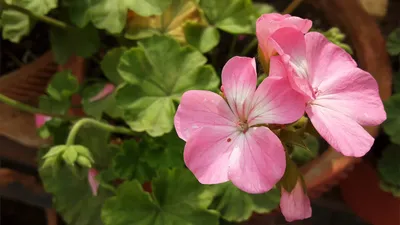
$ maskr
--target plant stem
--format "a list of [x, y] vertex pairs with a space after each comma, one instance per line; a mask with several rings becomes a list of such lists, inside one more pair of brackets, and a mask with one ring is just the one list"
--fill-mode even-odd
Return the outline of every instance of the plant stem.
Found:
[[19, 6], [15, 5], [8, 4], [3, 0], [0, 1], [4, 9], [10, 9], [15, 10], [19, 12], [23, 13], [33, 18], [49, 24], [56, 27], [64, 29], [68, 29], [73, 28], [73, 27], [64, 22], [47, 16], [35, 14], [35, 13], [29, 10]]
[[233, 36], [233, 39], [230, 46], [228, 55], [228, 59], [232, 57], [234, 52], [237, 41], [237, 36], [235, 36], [237, 35]]
[[283, 14], [289, 14], [293, 12], [302, 2], [304, 0], [293, 0], [286, 8], [282, 13]]
[[75, 143], [75, 139], [78, 132], [84, 125], [89, 124], [108, 131], [116, 133], [118, 133], [132, 135], [136, 133], [127, 128], [123, 127], [119, 127], [111, 125], [89, 118], [83, 118], [75, 123], [72, 128], [68, 136], [67, 140], [66, 145], [72, 145]]
[[6, 104], [14, 107], [20, 110], [34, 114], [42, 114], [47, 115], [53, 117], [58, 117], [71, 120], [79, 118], [80, 117], [66, 116], [68, 115], [50, 114], [42, 110], [31, 106], [20, 102], [10, 98], [2, 94], [0, 94], [0, 102], [2, 102]]
[[240, 55], [243, 56], [247, 55], [253, 48], [257, 46], [258, 42], [258, 41], [257, 37], [254, 37], [252, 41], [245, 47], [247, 48], [244, 48]]

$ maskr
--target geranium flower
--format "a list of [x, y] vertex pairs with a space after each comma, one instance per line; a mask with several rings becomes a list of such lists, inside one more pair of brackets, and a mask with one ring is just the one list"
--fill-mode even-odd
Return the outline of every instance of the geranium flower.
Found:
[[270, 57], [276, 53], [275, 46], [271, 44], [269, 39], [272, 34], [277, 30], [284, 27], [290, 27], [298, 30], [304, 33], [308, 32], [312, 25], [312, 21], [289, 15], [290, 14], [283, 15], [276, 13], [272, 13], [268, 14], [264, 14], [257, 19], [256, 26], [256, 33], [259, 44], [265, 61], [269, 61]]
[[98, 192], [99, 183], [96, 179], [95, 177], [98, 175], [98, 171], [96, 169], [90, 168], [88, 171], [88, 180], [93, 196], [97, 196]]
[[293, 28], [282, 28], [275, 32], [270, 39], [285, 62], [286, 66], [292, 70], [288, 77], [293, 88], [305, 96], [306, 105], [306, 112], [312, 123], [321, 136], [336, 150], [347, 156], [361, 157], [369, 151], [375, 139], [361, 126], [372, 126], [381, 124], [387, 117], [380, 97], [377, 82], [369, 73], [358, 68], [356, 63], [349, 54], [339, 47], [331, 43], [321, 33], [313, 32], [305, 34]]
[[35, 114], [35, 122], [36, 128], [39, 128], [43, 126], [47, 121], [51, 120], [51, 118], [52, 117], [41, 114]]
[[[251, 193], [260, 193], [268, 191], [280, 180], [284, 173], [286, 165], [284, 149], [280, 140], [265, 124], [284, 124], [294, 122], [304, 114], [304, 102], [300, 95], [289, 87], [288, 79], [276, 78], [266, 78], [256, 90], [257, 77], [255, 59], [246, 57], [234, 57], [225, 64], [222, 73], [222, 83], [226, 100], [218, 94], [209, 91], [193, 90], [187, 92], [183, 95], [175, 117], [175, 127], [179, 137], [186, 141], [184, 152], [184, 160], [186, 165], [194, 174], [200, 183], [207, 184], [223, 183], [229, 180], [241, 190]], [[269, 73], [283, 73], [283, 71], [272, 71]]]
[[97, 94], [91, 98], [90, 99], [89, 101], [92, 102], [97, 101], [104, 98], [110, 94], [114, 91], [115, 87], [113, 84], [109, 83], [107, 83], [101, 91]]
[[312, 216], [312, 210], [310, 205], [310, 201], [303, 188], [302, 187], [300, 179], [299, 178], [293, 190], [289, 193], [282, 187], [281, 190], [280, 209], [286, 220], [286, 221], [291, 222], [295, 220], [300, 220], [308, 218]]

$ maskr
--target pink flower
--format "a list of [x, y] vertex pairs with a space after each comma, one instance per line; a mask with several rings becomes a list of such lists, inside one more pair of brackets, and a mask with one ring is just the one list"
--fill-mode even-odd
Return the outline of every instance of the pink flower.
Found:
[[52, 119], [50, 116], [42, 115], [44, 114], [35, 114], [35, 120], [36, 128], [40, 128], [41, 127], [48, 121]]
[[115, 88], [115, 86], [113, 84], [109, 83], [107, 83], [104, 87], [98, 94], [91, 98], [90, 99], [89, 101], [92, 102], [99, 100], [107, 96], [113, 92]]
[[300, 220], [308, 218], [312, 216], [312, 210], [310, 205], [310, 201], [308, 197], [302, 187], [300, 180], [298, 180], [293, 190], [289, 193], [282, 187], [281, 190], [280, 209], [286, 220], [286, 221], [291, 222], [295, 220]]
[[96, 169], [90, 168], [88, 171], [88, 179], [92, 192], [93, 196], [97, 196], [98, 191], [99, 183], [96, 179], [95, 177], [98, 175], [98, 171]]
[[379, 125], [387, 118], [379, 93], [377, 82], [369, 73], [358, 68], [356, 63], [349, 54], [339, 47], [329, 42], [322, 34], [315, 32], [305, 34], [293, 28], [282, 28], [271, 35], [271, 40], [284, 61], [286, 66], [290, 68], [289, 79], [293, 88], [304, 95], [307, 104], [306, 111], [315, 128], [328, 143], [338, 151], [347, 156], [361, 157], [369, 151], [375, 139], [361, 126]]
[[[246, 57], [234, 57], [225, 64], [222, 73], [222, 83], [226, 100], [219, 95], [208, 91], [194, 90], [184, 93], [176, 114], [174, 124], [179, 137], [186, 141], [184, 153], [184, 160], [187, 166], [194, 174], [201, 184], [213, 184], [222, 183], [229, 180], [241, 190], [251, 193], [260, 193], [268, 191], [280, 180], [284, 173], [286, 165], [284, 149], [280, 140], [270, 129], [263, 125], [271, 123], [282, 124], [294, 122], [304, 114], [304, 102], [299, 94], [291, 89], [287, 79], [277, 78], [266, 78], [256, 90], [257, 76], [256, 72], [255, 59]], [[271, 73], [282, 73], [282, 71], [271, 71]]]
[[300, 31], [303, 33], [307, 33], [312, 26], [312, 21], [305, 19], [288, 15], [289, 14], [283, 15], [276, 13], [271, 13], [269, 14], [265, 14], [258, 18], [256, 25], [256, 32], [257, 38], [265, 60], [269, 61], [270, 57], [276, 52], [274, 48], [275, 46], [271, 45], [269, 38], [275, 31], [281, 28], [286, 27], [291, 27]]

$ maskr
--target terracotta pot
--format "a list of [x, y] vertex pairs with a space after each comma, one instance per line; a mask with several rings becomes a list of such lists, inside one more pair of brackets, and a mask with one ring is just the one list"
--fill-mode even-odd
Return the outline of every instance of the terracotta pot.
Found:
[[374, 225], [400, 225], [400, 198], [396, 198], [390, 193], [382, 191], [379, 185], [380, 180], [376, 170], [372, 165], [365, 161], [355, 166], [354, 170], [349, 173], [348, 179], [344, 180], [340, 183], [341, 192], [344, 200], [359, 217]]

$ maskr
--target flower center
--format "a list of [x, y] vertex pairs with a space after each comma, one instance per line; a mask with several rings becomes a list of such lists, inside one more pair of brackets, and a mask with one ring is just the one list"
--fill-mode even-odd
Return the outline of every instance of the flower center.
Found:
[[240, 127], [239, 129], [244, 133], [246, 133], [249, 128], [247, 121], [247, 120], [243, 121], [239, 121], [238, 123], [239, 128]]

